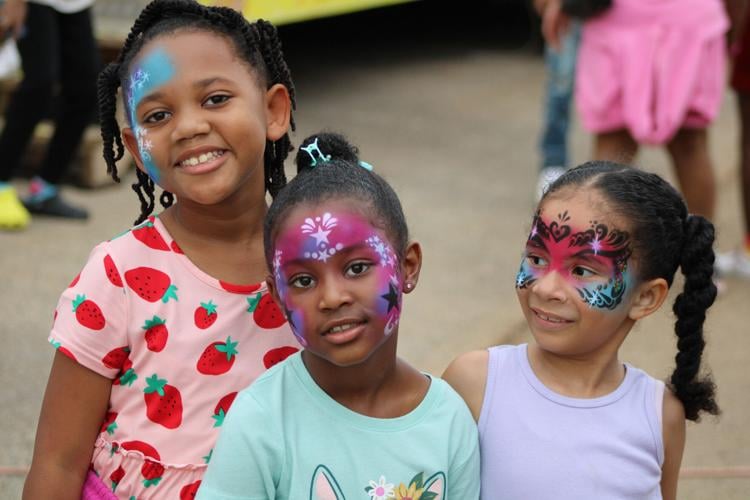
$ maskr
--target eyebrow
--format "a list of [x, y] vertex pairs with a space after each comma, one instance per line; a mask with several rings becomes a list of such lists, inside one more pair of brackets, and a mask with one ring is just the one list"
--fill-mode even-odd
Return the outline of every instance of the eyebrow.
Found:
[[[346, 253], [362, 249], [371, 250], [373, 253], [377, 253], [368, 244], [364, 243], [360, 243], [352, 245], [346, 246], [336, 251], [336, 254]], [[283, 262], [281, 266], [282, 269], [288, 266], [305, 262], [313, 261], [317, 261], [319, 260], [311, 257], [305, 258], [306, 257], [301, 257], [288, 260]]]
[[[191, 85], [196, 89], [201, 90], [215, 83], [231, 84], [232, 81], [223, 77], [218, 76], [216, 77], [210, 77], [199, 80]], [[137, 106], [152, 101], [157, 101], [163, 99], [166, 94], [163, 92], [158, 90], [145, 96], [138, 102]]]

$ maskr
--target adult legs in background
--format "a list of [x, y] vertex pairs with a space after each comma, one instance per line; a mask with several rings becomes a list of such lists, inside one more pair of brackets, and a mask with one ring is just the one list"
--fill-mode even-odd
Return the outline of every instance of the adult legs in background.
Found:
[[671, 156], [681, 191], [687, 203], [688, 209], [692, 213], [701, 215], [709, 219], [713, 219], [715, 206], [716, 186], [713, 168], [709, 155], [707, 133], [706, 129], [691, 129], [683, 128], [668, 142], [667, 148]]
[[536, 199], [540, 198], [547, 186], [563, 173], [568, 164], [568, 149], [567, 142], [574, 85], [577, 54], [581, 33], [580, 23], [573, 22], [562, 42], [559, 52], [547, 47], [545, 51], [545, 59], [547, 75], [544, 106], [544, 122], [539, 144], [542, 160], [536, 191]]
[[596, 160], [603, 160], [612, 161], [624, 164], [632, 164], [633, 161], [638, 151], [638, 144], [632, 137], [628, 131], [623, 129], [615, 131], [600, 133], [595, 136], [593, 158]]

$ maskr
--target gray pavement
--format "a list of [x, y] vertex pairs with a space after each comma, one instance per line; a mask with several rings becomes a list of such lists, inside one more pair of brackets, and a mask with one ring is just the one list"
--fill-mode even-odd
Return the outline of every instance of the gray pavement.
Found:
[[[512, 51], [482, 44], [457, 47], [416, 45], [399, 52], [389, 48], [385, 55], [342, 53], [323, 55], [312, 61], [301, 51], [290, 56], [299, 95], [295, 143], [320, 127], [344, 131], [360, 146], [364, 158], [394, 185], [404, 204], [413, 237], [424, 244], [424, 269], [417, 291], [407, 297], [401, 330], [400, 353], [418, 367], [439, 374], [456, 354], [498, 343], [527, 341], [528, 337], [513, 285], [533, 206], [532, 193], [536, 178], [536, 145], [544, 71], [540, 56], [523, 51]], [[89, 191], [68, 188], [69, 198], [89, 207], [94, 215], [87, 224], [37, 219], [25, 233], [0, 235], [0, 414], [0, 500], [20, 498], [24, 469], [30, 462], [37, 418], [53, 351], [46, 341], [58, 295], [79, 270], [93, 245], [118, 233], [132, 222], [138, 210], [137, 199], [127, 185]], [[750, 415], [750, 379], [747, 374], [750, 334], [743, 311], [750, 297], [750, 283], [734, 279], [709, 313], [707, 359], [715, 376], [724, 415], [689, 427], [680, 499], [746, 499], [750, 490], [750, 435], [745, 428]], [[720, 190], [717, 219], [719, 249], [728, 249], [741, 242], [736, 144], [737, 132], [732, 96], [728, 95], [711, 137]], [[623, 358], [661, 378], [671, 373], [675, 351], [670, 307], [666, 307], [637, 326], [626, 341]], [[664, 153], [647, 149], [638, 159], [638, 164], [673, 179]], [[582, 163], [588, 156], [591, 140], [577, 125], [571, 134], [575, 160]]]

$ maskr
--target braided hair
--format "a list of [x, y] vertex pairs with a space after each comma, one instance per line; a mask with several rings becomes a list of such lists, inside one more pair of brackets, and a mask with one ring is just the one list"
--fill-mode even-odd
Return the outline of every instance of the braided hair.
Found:
[[[315, 203], [334, 198], [350, 198], [362, 203], [386, 231], [399, 258], [403, 258], [408, 244], [408, 228], [401, 204], [394, 190], [382, 177], [366, 168], [361, 167], [358, 149], [349, 143], [344, 136], [334, 133], [319, 133], [306, 138], [299, 147], [295, 161], [298, 175], [285, 187], [273, 201], [266, 215], [264, 223], [264, 249], [269, 269], [273, 253], [273, 243], [276, 231], [290, 210], [296, 206], [307, 203]], [[307, 153], [306, 148], [317, 143], [316, 153]], [[325, 159], [318, 155], [326, 155]]]
[[[230, 40], [239, 57], [252, 67], [259, 82], [267, 88], [279, 83], [286, 87], [290, 95], [292, 110], [296, 108], [295, 91], [275, 27], [262, 19], [250, 24], [239, 12], [227, 7], [206, 7], [192, 0], [154, 0], [144, 8], [133, 25], [116, 60], [108, 65], [100, 74], [97, 83], [99, 114], [103, 144], [103, 156], [107, 165], [107, 170], [114, 180], [119, 182], [116, 162], [123, 158], [124, 148], [116, 115], [118, 87], [125, 89], [131, 63], [145, 44], [150, 40], [185, 29], [212, 32], [223, 36]], [[292, 147], [289, 135], [285, 134], [276, 141], [266, 141], [264, 156], [264, 176], [266, 190], [274, 197], [286, 183], [283, 163]], [[138, 168], [136, 184], [131, 185], [141, 202], [141, 214], [135, 223], [139, 224], [153, 212], [155, 203], [155, 186], [153, 180]], [[172, 193], [164, 191], [158, 199], [164, 208], [170, 207], [174, 200]], [[295, 123], [292, 115], [290, 128], [295, 129]]]
[[676, 271], [680, 268], [685, 278], [684, 289], [675, 300], [673, 311], [676, 316], [675, 332], [677, 337], [676, 365], [668, 384], [684, 406], [686, 418], [693, 421], [699, 420], [701, 411], [716, 415], [720, 411], [715, 400], [715, 385], [710, 376], [699, 374], [704, 345], [703, 326], [707, 309], [712, 305], [716, 296], [716, 288], [712, 280], [714, 257], [714, 226], [702, 216], [689, 214], [683, 199], [673, 187], [658, 175], [613, 162], [592, 161], [570, 170], [551, 185], [543, 199], [566, 188], [590, 187], [602, 194], [612, 210], [629, 221], [634, 254], [638, 260], [636, 271], [640, 280], [663, 278], [671, 288]]

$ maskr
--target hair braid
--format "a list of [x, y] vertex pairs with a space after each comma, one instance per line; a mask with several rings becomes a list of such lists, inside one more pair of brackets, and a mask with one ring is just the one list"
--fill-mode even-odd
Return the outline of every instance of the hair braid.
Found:
[[136, 169], [136, 174], [139, 181], [131, 186], [133, 190], [137, 195], [141, 204], [141, 213], [134, 223], [137, 225], [146, 220], [149, 215], [153, 212], [154, 206], [154, 182], [147, 174], [139, 169]]
[[701, 216], [691, 215], [685, 219], [682, 251], [680, 261], [680, 267], [685, 278], [684, 290], [676, 299], [672, 309], [677, 317], [675, 331], [678, 338], [677, 346], [676, 367], [670, 379], [674, 391], [685, 407], [686, 419], [698, 421], [701, 410], [715, 415], [719, 413], [718, 406], [714, 399], [715, 385], [709, 375], [699, 377], [700, 364], [705, 344], [703, 333], [703, 325], [708, 307], [712, 305], [716, 296], [716, 287], [712, 281], [714, 257], [712, 248], [714, 240], [714, 226]]
[[[116, 183], [120, 181], [117, 170], [116, 163], [124, 156], [124, 149], [116, 116], [117, 101], [116, 94], [119, 84], [118, 71], [120, 66], [112, 62], [99, 75], [97, 83], [97, 93], [100, 125], [103, 144], [103, 156], [107, 167], [107, 171]], [[115, 144], [118, 151], [113, 150]]]

